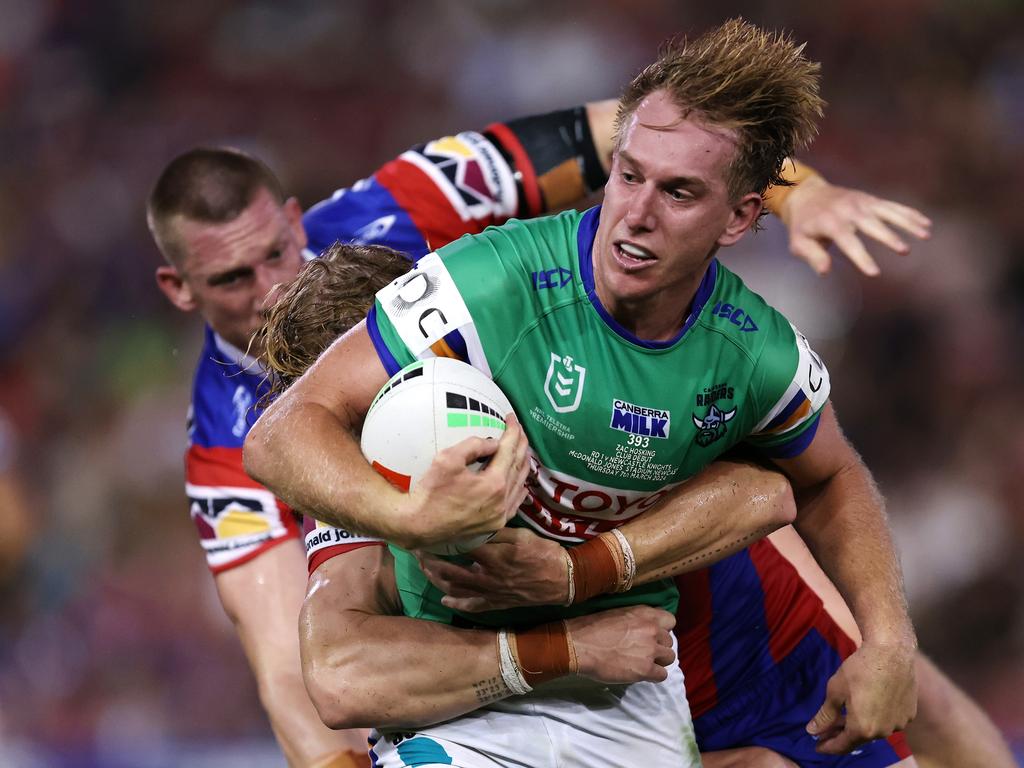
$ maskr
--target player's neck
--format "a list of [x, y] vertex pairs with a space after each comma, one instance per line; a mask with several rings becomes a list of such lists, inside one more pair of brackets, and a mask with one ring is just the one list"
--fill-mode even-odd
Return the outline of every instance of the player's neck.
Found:
[[690, 313], [694, 298], [700, 285], [703, 275], [697, 275], [685, 285], [676, 284], [660, 289], [657, 293], [641, 298], [603, 296], [598, 288], [598, 295], [605, 308], [618, 324], [634, 336], [645, 341], [660, 342], [670, 341], [677, 336], [683, 327]]

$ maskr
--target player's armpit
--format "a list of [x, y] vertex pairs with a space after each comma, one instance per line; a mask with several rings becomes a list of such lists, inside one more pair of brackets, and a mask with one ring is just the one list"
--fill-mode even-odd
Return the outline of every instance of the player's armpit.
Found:
[[257, 682], [260, 700], [267, 713], [275, 735], [291, 765], [306, 765], [326, 754], [350, 750], [364, 752], [366, 733], [362, 731], [334, 732], [323, 726], [307, 694], [303, 683], [295, 625], [302, 601], [305, 580], [303, 552], [294, 540], [287, 540], [240, 566], [216, 575], [215, 582], [224, 609], [233, 622]]

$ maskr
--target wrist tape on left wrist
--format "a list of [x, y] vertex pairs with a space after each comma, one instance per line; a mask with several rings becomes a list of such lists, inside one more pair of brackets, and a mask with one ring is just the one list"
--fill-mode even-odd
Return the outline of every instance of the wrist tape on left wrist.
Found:
[[498, 634], [498, 652], [500, 672], [507, 687], [513, 694], [522, 695], [531, 692], [535, 686], [553, 679], [578, 672], [579, 666], [571, 636], [565, 621], [542, 624], [526, 631], [516, 632], [501, 630]]

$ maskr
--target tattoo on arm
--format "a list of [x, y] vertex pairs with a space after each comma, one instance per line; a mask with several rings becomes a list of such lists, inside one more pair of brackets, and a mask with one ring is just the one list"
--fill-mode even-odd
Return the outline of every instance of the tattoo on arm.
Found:
[[502, 699], [507, 697], [510, 693], [501, 676], [496, 676], [474, 683], [473, 685], [479, 704], [485, 704]]
[[776, 530], [776, 526], [765, 526], [729, 543], [724, 544], [713, 550], [704, 551], [685, 560], [673, 563], [656, 571], [645, 577], [645, 581], [671, 577], [687, 570], [692, 570], [692, 566], [696, 565], [715, 557], [726, 550], [738, 551], [753, 542], [761, 539]]

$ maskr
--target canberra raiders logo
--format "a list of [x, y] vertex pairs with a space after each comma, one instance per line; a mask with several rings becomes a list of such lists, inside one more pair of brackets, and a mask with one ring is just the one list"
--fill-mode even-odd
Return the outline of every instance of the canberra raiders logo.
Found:
[[715, 405], [711, 405], [706, 415], [701, 420], [696, 414], [692, 414], [693, 422], [698, 431], [695, 441], [700, 447], [705, 447], [721, 438], [726, 432], [726, 423], [734, 417], [737, 409], [735, 407], [725, 413]]

